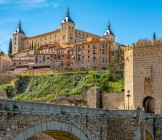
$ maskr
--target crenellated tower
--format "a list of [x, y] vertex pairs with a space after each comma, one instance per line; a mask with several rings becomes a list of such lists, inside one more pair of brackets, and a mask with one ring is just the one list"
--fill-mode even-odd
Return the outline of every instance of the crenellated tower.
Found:
[[115, 36], [111, 30], [110, 21], [109, 21], [107, 30], [106, 31], [104, 35], [103, 35], [105, 39], [110, 40], [108, 41], [114, 42], [115, 40]]
[[75, 24], [71, 18], [70, 15], [69, 7], [68, 6], [68, 10], [67, 10], [65, 19], [61, 22], [60, 27], [61, 28], [60, 31], [60, 45], [68, 43], [72, 43], [75, 42]]
[[16, 30], [13, 35], [12, 50], [12, 54], [15, 54], [20, 52], [23, 46], [23, 39], [26, 38], [26, 34], [24, 32], [21, 27], [21, 21], [19, 20], [18, 28]]

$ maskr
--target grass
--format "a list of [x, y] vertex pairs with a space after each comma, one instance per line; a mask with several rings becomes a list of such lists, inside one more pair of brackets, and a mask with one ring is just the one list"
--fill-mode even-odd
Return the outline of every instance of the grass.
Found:
[[88, 89], [95, 87], [101, 88], [100, 89], [101, 93], [114, 92], [121, 92], [124, 87], [124, 80], [120, 79], [116, 81], [112, 81], [110, 74], [108, 72], [91, 71], [87, 72], [79, 72], [59, 73], [51, 75], [42, 75], [38, 76], [24, 75], [19, 76], [19, 79], [14, 81], [18, 81], [18, 86], [17, 93], [15, 97], [12, 98], [15, 100], [21, 100], [28, 101], [26, 100], [35, 101], [52, 101], [56, 99], [57, 95], [61, 94], [65, 95], [76, 94], [82, 94], [86, 93]]

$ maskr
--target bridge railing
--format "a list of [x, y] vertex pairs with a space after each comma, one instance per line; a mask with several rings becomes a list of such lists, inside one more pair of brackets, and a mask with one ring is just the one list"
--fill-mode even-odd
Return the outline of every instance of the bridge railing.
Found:
[[62, 105], [50, 104], [45, 103], [27, 102], [22, 101], [10, 100], [0, 99], [0, 112], [15, 112], [21, 114], [26, 114], [45, 115], [55, 115], [64, 114], [79, 115], [98, 116], [113, 117], [117, 117], [121, 116], [126, 117], [130, 117], [137, 118], [135, 117], [150, 118], [156, 118], [156, 115], [154, 114], [150, 114], [143, 112], [145, 111], [137, 110], [116, 110], [98, 109], [92, 108], [78, 107]]

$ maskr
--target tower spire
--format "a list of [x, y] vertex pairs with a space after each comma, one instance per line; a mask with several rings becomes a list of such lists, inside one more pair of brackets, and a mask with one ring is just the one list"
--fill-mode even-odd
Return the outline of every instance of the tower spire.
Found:
[[69, 5], [67, 10], [65, 19], [61, 22], [63, 23], [68, 22], [75, 23], [73, 21], [70, 17], [70, 14]]
[[19, 18], [18, 28], [21, 29], [21, 20]]
[[110, 24], [110, 20], [109, 19], [108, 26], [108, 30], [112, 30], [109, 28], [111, 28]]
[[114, 36], [113, 32], [111, 30], [110, 20], [109, 19], [108, 26], [107, 30], [104, 35], [113, 35]]
[[25, 34], [22, 29], [21, 26], [21, 20], [19, 18], [18, 27], [19, 28], [17, 28], [15, 33], [20, 33]]
[[69, 5], [66, 13], [66, 17], [70, 17], [70, 14]]

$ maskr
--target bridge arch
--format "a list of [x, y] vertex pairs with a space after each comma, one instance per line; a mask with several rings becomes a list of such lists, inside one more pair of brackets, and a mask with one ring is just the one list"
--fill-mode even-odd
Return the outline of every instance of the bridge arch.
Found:
[[75, 126], [67, 123], [56, 121], [52, 121], [50, 122], [45, 122], [32, 127], [22, 132], [13, 138], [13, 140], [26, 140], [37, 134], [41, 132], [44, 132], [50, 130], [64, 131], [72, 134], [79, 138], [79, 139], [84, 140], [92, 140], [90, 139], [96, 140], [90, 136], [89, 132], [87, 132], [87, 134]]

